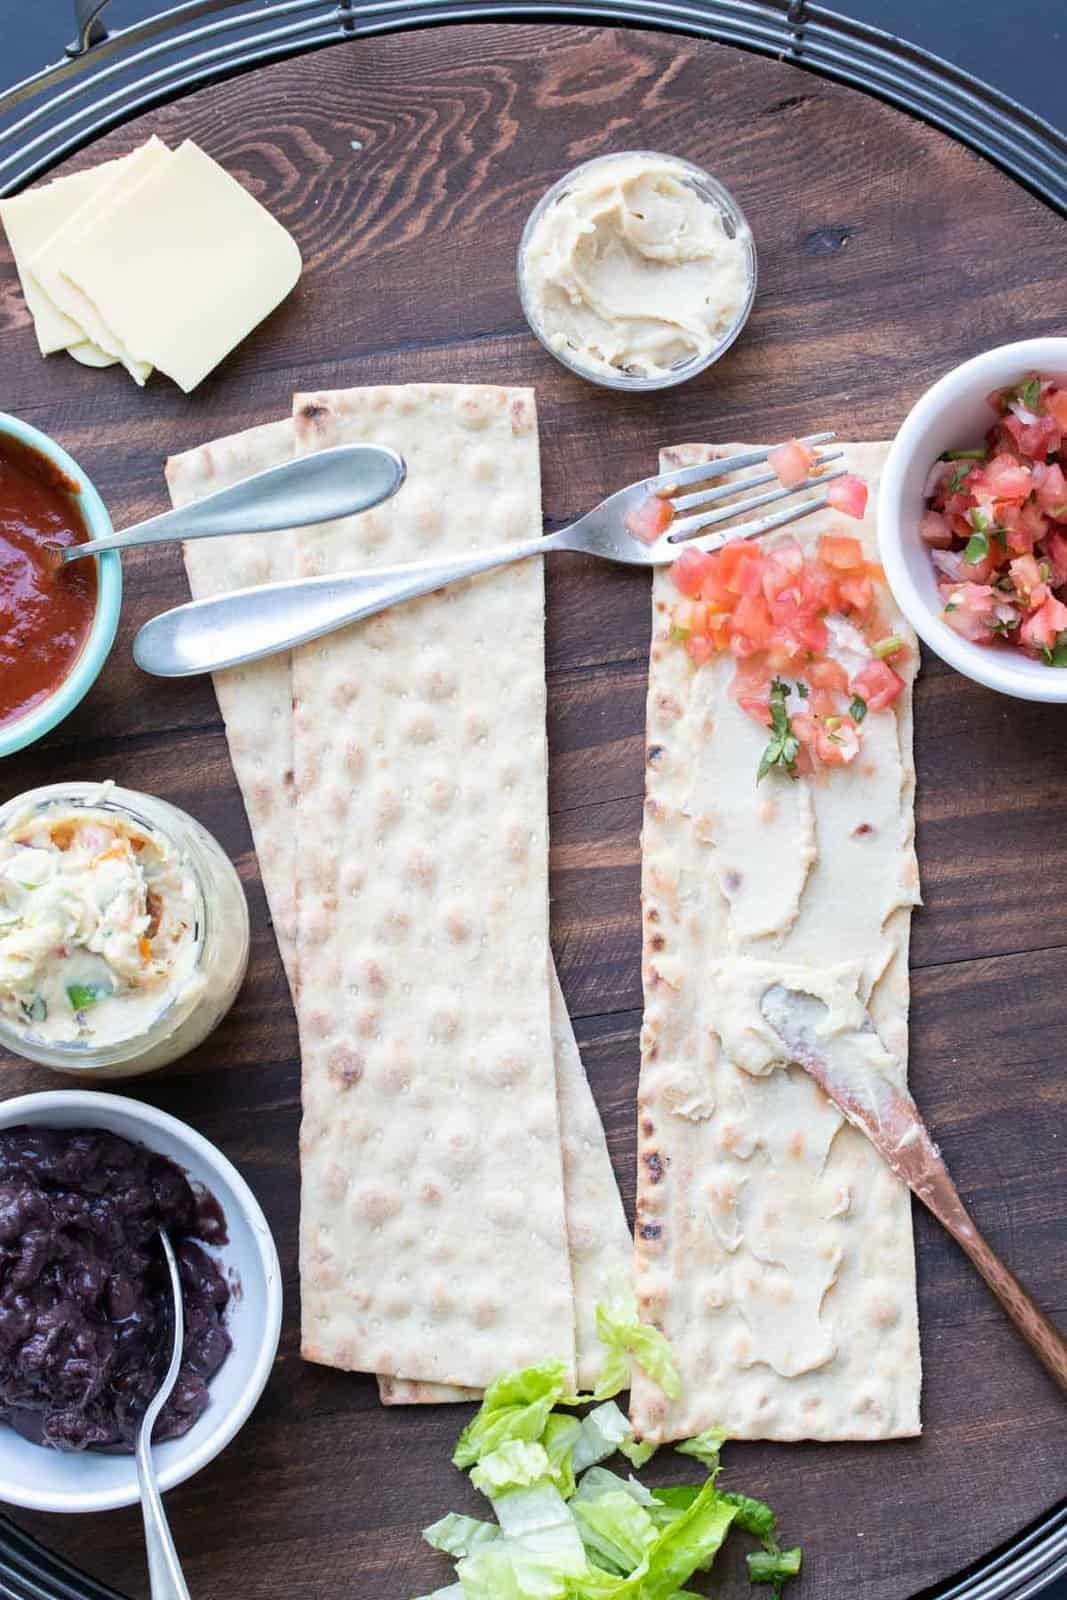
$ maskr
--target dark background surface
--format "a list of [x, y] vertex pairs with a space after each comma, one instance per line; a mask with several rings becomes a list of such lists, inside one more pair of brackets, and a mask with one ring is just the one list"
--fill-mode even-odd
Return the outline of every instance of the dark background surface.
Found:
[[[1063, 90], [1063, 51], [1067, 36], [1067, 2], [1061, 0], [910, 0], [839, 0], [835, 9], [916, 43], [999, 88], [1060, 127], [1067, 128], [1067, 97]], [[67, 0], [0, 0], [0, 89], [60, 57], [66, 42], [73, 35], [72, 6]], [[112, 0], [107, 21], [117, 29], [163, 8], [156, 0]], [[1050, 1600], [1067, 1600], [1067, 1579], [1046, 1590]]]
[[[1063, 53], [1067, 37], [1067, 5], [1064, 0], [833, 0], [831, 8], [914, 42], [993, 84], [1060, 127], [1067, 127], [1067, 98], [1063, 86]], [[0, 0], [0, 85], [6, 86], [59, 58], [73, 32], [71, 0]], [[114, 30], [166, 8], [161, 0], [112, 0], [105, 19]]]

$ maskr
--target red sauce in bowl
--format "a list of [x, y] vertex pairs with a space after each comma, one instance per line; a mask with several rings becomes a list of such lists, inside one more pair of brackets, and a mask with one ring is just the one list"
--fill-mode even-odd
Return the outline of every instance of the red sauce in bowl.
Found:
[[89, 534], [76, 503], [77, 487], [45, 456], [13, 439], [0, 435], [0, 728], [15, 721], [46, 699], [69, 674], [91, 630], [97, 599], [96, 563], [88, 558], [55, 571], [45, 546], [49, 542], [64, 546], [87, 541]]

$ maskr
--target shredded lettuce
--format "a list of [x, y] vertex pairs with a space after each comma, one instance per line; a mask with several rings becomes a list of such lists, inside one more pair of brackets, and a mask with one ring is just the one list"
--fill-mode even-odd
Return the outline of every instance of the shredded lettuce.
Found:
[[471, 1472], [470, 1477], [474, 1487], [493, 1500], [512, 1490], [550, 1481], [553, 1474], [552, 1464], [544, 1447], [539, 1443], [529, 1443], [519, 1440], [512, 1440], [483, 1456]]
[[541, 1442], [549, 1461], [551, 1479], [565, 1500], [575, 1493], [576, 1482], [575, 1478], [576, 1466], [573, 1459], [575, 1449], [581, 1437], [582, 1423], [577, 1417], [561, 1412], [552, 1412], [548, 1419]]
[[720, 1451], [727, 1438], [725, 1430], [718, 1428], [709, 1428], [703, 1432], [674, 1446], [678, 1453], [695, 1458], [709, 1473], [717, 1473], [720, 1469]]
[[648, 1512], [623, 1488], [575, 1501], [572, 1506], [572, 1513], [584, 1545], [592, 1561], [609, 1572], [626, 1578], [642, 1563], [658, 1536], [657, 1529]]
[[[611, 1397], [627, 1386], [636, 1365], [672, 1399], [682, 1388], [669, 1346], [661, 1332], [639, 1321], [634, 1296], [624, 1293], [597, 1307], [597, 1327], [606, 1355], [601, 1381], [592, 1395], [569, 1394], [564, 1362], [550, 1362], [505, 1375], [489, 1387], [479, 1410], [458, 1439], [453, 1458], [491, 1503], [495, 1522], [453, 1513], [423, 1530], [427, 1544], [457, 1559], [456, 1581], [422, 1600], [699, 1600], [684, 1586], [694, 1573], [709, 1569], [731, 1525], [761, 1540], [764, 1549], [748, 1557], [751, 1582], [770, 1585], [777, 1600], [785, 1583], [800, 1571], [800, 1549], [781, 1551], [776, 1541], [774, 1512], [762, 1501], [716, 1488], [725, 1433], [713, 1427], [675, 1447], [707, 1470], [705, 1481], [650, 1490], [631, 1474], [627, 1479], [600, 1464], [618, 1450], [640, 1467], [656, 1448], [636, 1440], [628, 1419]], [[564, 1409], [591, 1403], [582, 1418]]]
[[580, 1423], [580, 1436], [573, 1452], [573, 1463], [576, 1472], [580, 1472], [603, 1461], [620, 1449], [623, 1442], [632, 1437], [632, 1431], [628, 1419], [614, 1401], [608, 1401], [592, 1409]]
[[458, 1558], [468, 1555], [473, 1549], [500, 1537], [500, 1528], [497, 1524], [452, 1512], [423, 1530], [423, 1538], [431, 1547]]
[[650, 1461], [657, 1451], [657, 1446], [649, 1442], [638, 1443], [631, 1432], [627, 1439], [620, 1442], [618, 1449], [631, 1463], [635, 1468], [639, 1470]]
[[484, 1456], [513, 1441], [536, 1442], [540, 1440], [553, 1407], [563, 1398], [566, 1390], [566, 1368], [562, 1361], [545, 1363], [502, 1376], [487, 1389], [480, 1409], [461, 1434], [453, 1454], [453, 1464], [462, 1469], [474, 1466]]
[[602, 1466], [595, 1466], [584, 1472], [578, 1485], [575, 1498], [580, 1500], [596, 1499], [603, 1495], [620, 1491], [628, 1493], [638, 1505], [648, 1508], [654, 1504], [652, 1492], [631, 1475], [626, 1479]]
[[767, 1503], [744, 1495], [727, 1491], [720, 1491], [721, 1497], [735, 1508], [737, 1527], [761, 1540], [768, 1551], [777, 1551], [775, 1514]]
[[609, 1399], [628, 1386], [633, 1363], [638, 1364], [649, 1378], [657, 1384], [668, 1398], [675, 1399], [681, 1394], [681, 1383], [669, 1342], [659, 1330], [638, 1320], [636, 1303], [632, 1296], [620, 1295], [596, 1307], [597, 1334], [606, 1351], [603, 1372], [591, 1398], [595, 1400]]
[[710, 1568], [735, 1516], [734, 1508], [726, 1505], [716, 1493], [713, 1481], [709, 1480], [686, 1511], [658, 1532], [641, 1562], [629, 1576], [621, 1578], [602, 1573], [591, 1565], [582, 1587], [572, 1589], [572, 1594], [582, 1600], [670, 1600], [694, 1572]]
[[785, 1582], [801, 1573], [802, 1553], [798, 1546], [787, 1551], [757, 1551], [746, 1556], [750, 1582], [754, 1584], [773, 1584], [776, 1600]]
[[483, 1545], [459, 1563], [457, 1570], [465, 1600], [564, 1600], [569, 1582], [583, 1575], [587, 1564], [584, 1547], [573, 1519], [559, 1491], [545, 1482], [531, 1487], [512, 1491], [492, 1500], [502, 1535], [497, 1541]]

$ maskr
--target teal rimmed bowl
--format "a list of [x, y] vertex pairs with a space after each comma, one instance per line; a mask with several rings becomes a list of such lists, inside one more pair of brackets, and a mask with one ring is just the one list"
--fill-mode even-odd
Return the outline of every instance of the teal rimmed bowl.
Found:
[[[0, 727], [0, 757], [10, 755], [33, 743], [63, 720], [84, 697], [96, 679], [110, 651], [117, 628], [122, 596], [122, 568], [118, 552], [107, 552], [94, 558], [97, 575], [97, 604], [89, 634], [69, 673], [46, 699], [23, 716]], [[47, 457], [78, 487], [74, 498], [91, 539], [103, 537], [113, 532], [110, 517], [98, 492], [79, 464], [48, 435], [10, 414], [0, 413], [0, 438], [11, 438]]]

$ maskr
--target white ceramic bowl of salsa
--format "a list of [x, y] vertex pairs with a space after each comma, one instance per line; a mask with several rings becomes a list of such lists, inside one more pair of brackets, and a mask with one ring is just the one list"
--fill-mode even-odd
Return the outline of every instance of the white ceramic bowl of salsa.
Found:
[[1067, 703], [1067, 671], [1028, 657], [1015, 645], [979, 645], [955, 633], [941, 618], [942, 604], [930, 551], [919, 535], [919, 523], [926, 506], [924, 487], [931, 468], [944, 451], [979, 446], [995, 417], [987, 401], [993, 391], [1012, 385], [1034, 372], [1067, 382], [1067, 338], [1048, 337], [1021, 341], [992, 349], [949, 371], [916, 402], [899, 430], [889, 452], [878, 495], [878, 533], [881, 557], [891, 589], [900, 607], [924, 642], [940, 657], [965, 676], [996, 691], [1019, 698], [1046, 703]]

